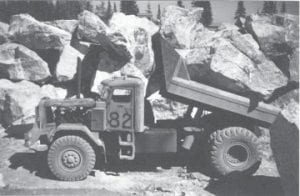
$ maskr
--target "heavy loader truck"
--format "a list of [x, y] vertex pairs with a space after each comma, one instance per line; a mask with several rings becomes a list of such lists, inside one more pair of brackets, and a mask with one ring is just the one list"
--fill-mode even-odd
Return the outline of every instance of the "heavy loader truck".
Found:
[[184, 128], [196, 126], [202, 130], [204, 139], [199, 141], [207, 142], [205, 148], [207, 153], [195, 152], [193, 158], [208, 156], [208, 160], [216, 174], [220, 176], [229, 175], [233, 173], [246, 174], [254, 174], [260, 162], [257, 137], [255, 130], [256, 126], [270, 127], [279, 114], [279, 109], [264, 103], [260, 103], [254, 108], [250, 106], [250, 99], [223, 90], [190, 80], [189, 74], [185, 65], [176, 51], [157, 33], [152, 39], [155, 50], [156, 71], [161, 73], [163, 77], [161, 81], [161, 94], [166, 97], [196, 107], [211, 111], [210, 115], [198, 115], [196, 124], [166, 124], [157, 122], [145, 127], [144, 118], [148, 114], [144, 112], [145, 104], [145, 88], [143, 83], [140, 79], [127, 76], [104, 80], [101, 95], [99, 100], [88, 98], [66, 99], [62, 100], [45, 98], [41, 100], [36, 110], [36, 122], [33, 129], [27, 134], [26, 141], [27, 146], [31, 146], [39, 140], [48, 146], [48, 165], [52, 173], [60, 180], [74, 181], [86, 178], [93, 169], [97, 158], [102, 158], [107, 162], [112, 155], [116, 156], [121, 160], [134, 160], [138, 154], [150, 154], [177, 153], [182, 148], [188, 150], [199, 140], [195, 140], [198, 130]]

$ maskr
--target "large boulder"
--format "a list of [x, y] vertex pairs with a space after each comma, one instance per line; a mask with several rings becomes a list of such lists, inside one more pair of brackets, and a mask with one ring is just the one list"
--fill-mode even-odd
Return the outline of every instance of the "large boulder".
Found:
[[35, 109], [41, 98], [40, 93], [40, 87], [28, 81], [23, 81], [15, 83], [5, 79], [0, 79], [0, 118], [2, 125], [7, 126], [11, 124], [22, 123], [31, 123], [34, 121]]
[[0, 78], [7, 78], [13, 80], [23, 80], [38, 81], [43, 80], [50, 76], [49, 69], [47, 63], [40, 58], [35, 52], [29, 49], [22, 45], [13, 43], [7, 43], [0, 45]]
[[126, 15], [122, 13], [114, 13], [109, 23], [112, 32], [118, 32], [124, 36], [126, 40], [125, 44], [130, 53], [133, 58], [131, 59], [131, 63], [139, 69], [143, 73], [145, 77], [149, 77], [153, 71], [154, 67], [154, 55], [152, 49], [152, 45], [151, 38], [154, 34], [158, 32], [159, 28], [151, 21], [145, 18], [137, 17], [133, 15]]
[[78, 37], [83, 40], [92, 42], [97, 43], [99, 42], [98, 37], [99, 34], [104, 34], [105, 36], [109, 28], [108, 27], [98, 16], [91, 12], [86, 10], [84, 10], [78, 17], [79, 23], [77, 33]]
[[73, 34], [79, 23], [78, 20], [56, 20], [52, 21], [46, 21], [45, 24], [51, 25], [58, 28], [68, 32], [72, 34]]
[[263, 16], [256, 14], [252, 14], [248, 19], [246, 27], [251, 34], [255, 37], [259, 44], [261, 49], [280, 69], [287, 77], [291, 77], [291, 71], [289, 67], [291, 56], [299, 46], [299, 21], [298, 17], [290, 14], [279, 14], [271, 16]]
[[[162, 24], [161, 33], [164, 38], [168, 38], [168, 34], [173, 34], [181, 48], [176, 50], [181, 56], [186, 64], [192, 80], [194, 80], [241, 95], [250, 97], [253, 95], [261, 99], [268, 99], [276, 89], [285, 86], [288, 81], [287, 77], [277, 68], [275, 64], [264, 55], [255, 39], [249, 34], [241, 34], [236, 26], [228, 24], [222, 24], [217, 31], [212, 31], [205, 28], [199, 22], [198, 13], [202, 10], [191, 10], [175, 7], [177, 6], [168, 6], [165, 11], [162, 18]], [[174, 44], [167, 39], [174, 48]]]
[[11, 20], [9, 30], [9, 34], [10, 38], [15, 42], [22, 44], [27, 47], [31, 49], [61, 49], [66, 45], [70, 44], [71, 38], [71, 34], [65, 31], [50, 25], [38, 21], [29, 15], [27, 14], [21, 14], [17, 15], [11, 16]]
[[266, 54], [270, 54], [277, 53], [280, 51], [280, 46], [285, 43], [285, 29], [282, 27], [278, 26], [262, 21], [252, 21], [250, 25], [251, 31], [257, 39], [261, 48]]
[[81, 61], [83, 58], [83, 54], [82, 54], [77, 50], [71, 46], [67, 45], [66, 45], [62, 51], [58, 62], [56, 66], [56, 76], [58, 80], [59, 81], [63, 81], [70, 80], [73, 78], [77, 71], [77, 61], [78, 57]]
[[214, 32], [209, 30], [202, 25], [199, 21], [201, 17], [203, 8], [194, 8], [190, 10], [186, 9], [176, 6], [167, 6], [162, 16], [161, 24], [161, 33], [168, 41], [172, 43], [172, 45], [176, 46], [181, 49], [186, 48], [188, 49], [197, 47], [204, 44], [201, 43], [206, 40], [210, 39], [215, 36]]
[[[256, 64], [249, 58], [245, 54], [241, 52], [236, 48], [228, 41], [224, 39], [220, 39], [220, 41], [216, 44], [215, 48], [215, 52], [212, 58], [211, 62], [210, 67], [214, 72], [219, 73], [228, 78], [232, 80], [239, 86], [245, 86], [246, 92], [251, 91], [256, 92], [260, 94], [266, 99], [270, 97], [274, 91], [276, 89], [286, 85], [287, 83], [287, 79], [277, 67], [270, 61], [266, 61]], [[227, 84], [225, 83], [218, 83], [226, 88]]]
[[8, 41], [8, 33], [9, 25], [5, 23], [1, 22], [0, 23], [0, 44], [2, 44]]

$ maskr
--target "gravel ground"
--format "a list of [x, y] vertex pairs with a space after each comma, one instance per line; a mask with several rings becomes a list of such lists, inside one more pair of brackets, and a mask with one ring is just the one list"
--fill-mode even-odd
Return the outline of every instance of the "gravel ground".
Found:
[[0, 195], [100, 195], [181, 195], [205, 195], [236, 196], [251, 195], [283, 195], [280, 183], [280, 179], [274, 162], [269, 144], [269, 136], [266, 130], [260, 138], [262, 145], [261, 149], [263, 158], [262, 163], [258, 171], [253, 176], [238, 180], [230, 179], [217, 180], [213, 179], [201, 172], [187, 172], [185, 168], [174, 166], [167, 169], [158, 166], [142, 168], [124, 167], [119, 171], [106, 171], [94, 170], [88, 178], [83, 181], [77, 182], [64, 182], [55, 180], [48, 170], [45, 153], [41, 152], [35, 152], [23, 146], [24, 142], [23, 135], [26, 130], [30, 129], [30, 126], [20, 126], [13, 129], [0, 131], [0, 188]]

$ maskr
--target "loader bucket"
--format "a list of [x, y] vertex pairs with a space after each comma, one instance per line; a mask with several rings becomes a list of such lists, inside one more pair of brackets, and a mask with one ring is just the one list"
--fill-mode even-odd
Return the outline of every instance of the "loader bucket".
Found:
[[271, 142], [271, 146], [280, 177], [282, 186], [286, 196], [299, 196], [299, 130], [297, 126], [287, 120], [280, 114], [276, 119], [274, 123], [271, 125], [270, 130]]

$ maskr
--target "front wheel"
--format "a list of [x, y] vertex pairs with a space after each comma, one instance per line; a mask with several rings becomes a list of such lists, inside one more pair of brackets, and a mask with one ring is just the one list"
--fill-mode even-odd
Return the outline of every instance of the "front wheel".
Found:
[[256, 136], [249, 130], [245, 128], [239, 127], [229, 127], [224, 129], [215, 131], [210, 136], [209, 142], [210, 146], [210, 160], [212, 164], [213, 169], [215, 170], [217, 175], [225, 176], [234, 172], [241, 174], [245, 174], [250, 175], [254, 173], [258, 168], [260, 164], [260, 158], [258, 150], [258, 141]]
[[87, 177], [94, 167], [96, 159], [94, 150], [88, 142], [82, 138], [78, 136], [68, 135], [70, 136], [64, 136], [59, 138], [54, 141], [49, 150], [48, 155], [48, 164], [51, 171], [58, 179], [68, 181], [72, 181], [81, 180]]

